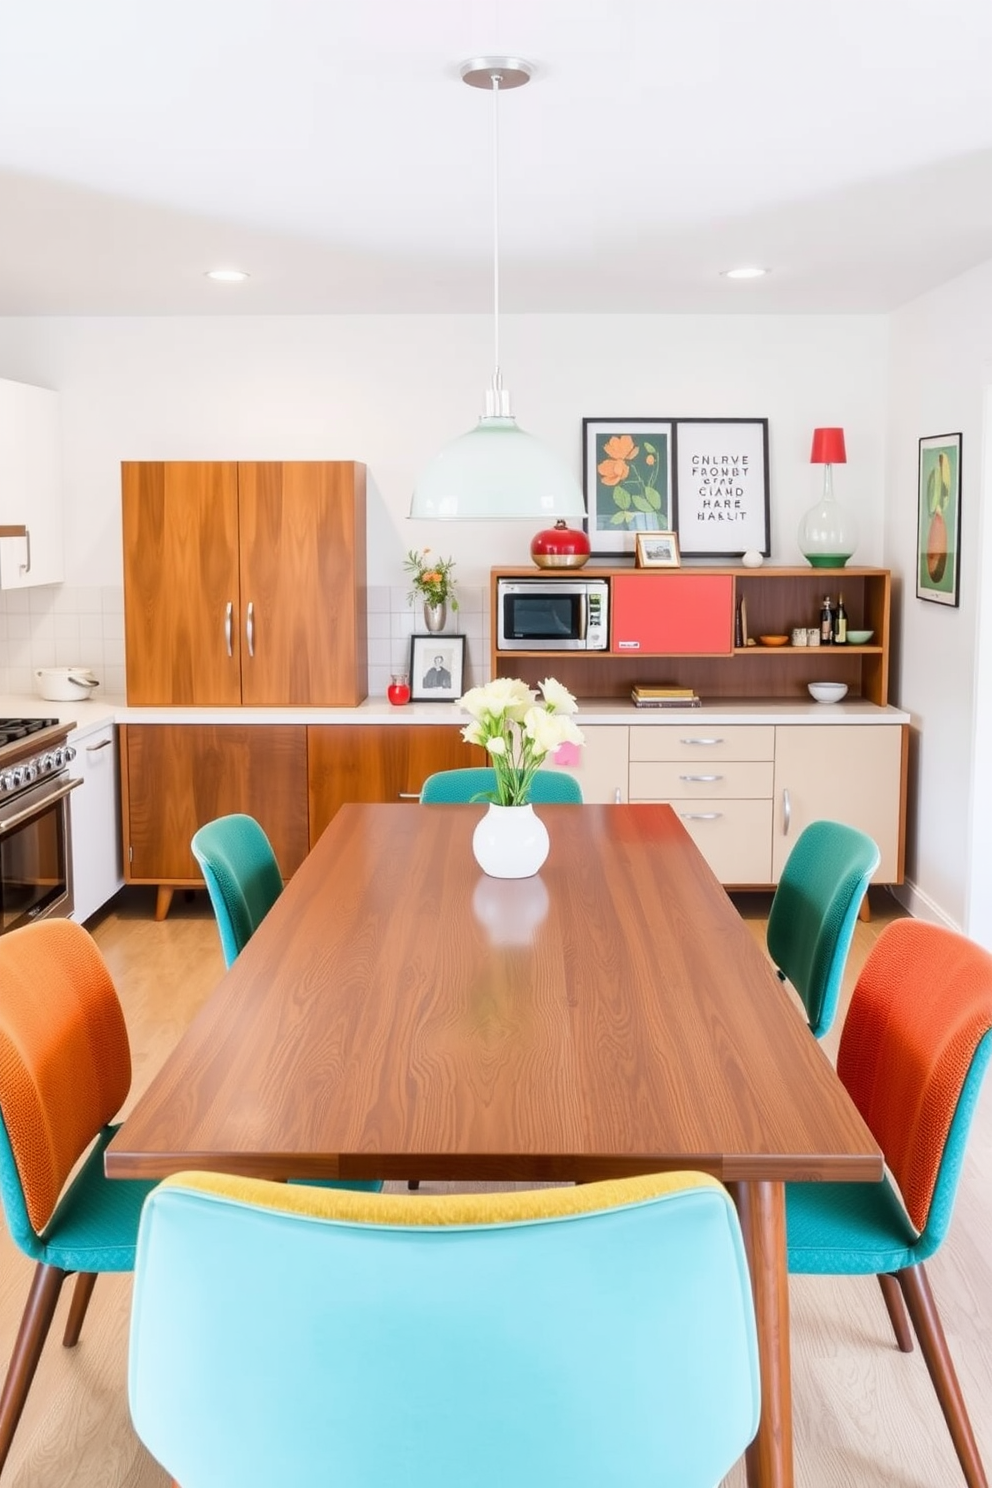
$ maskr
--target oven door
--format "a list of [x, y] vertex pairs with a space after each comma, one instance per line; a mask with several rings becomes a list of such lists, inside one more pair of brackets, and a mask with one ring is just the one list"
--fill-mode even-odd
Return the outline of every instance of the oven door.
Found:
[[83, 781], [62, 775], [41, 782], [4, 804], [0, 811], [0, 933], [5, 933], [42, 917], [70, 915], [73, 909], [69, 793]]

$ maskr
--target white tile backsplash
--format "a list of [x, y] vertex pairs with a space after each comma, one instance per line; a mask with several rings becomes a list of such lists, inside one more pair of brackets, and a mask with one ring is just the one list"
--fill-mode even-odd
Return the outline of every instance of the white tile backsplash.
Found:
[[[107, 697], [125, 697], [124, 611], [122, 587], [43, 586], [32, 590], [0, 590], [0, 691], [33, 692], [35, 668], [43, 666], [75, 665], [91, 667]], [[427, 633], [420, 604], [409, 605], [406, 586], [371, 586], [368, 591], [369, 695], [383, 697], [392, 673], [409, 669], [410, 635]], [[465, 688], [485, 682], [489, 675], [489, 586], [458, 586], [459, 610], [449, 609], [444, 633], [466, 635]]]

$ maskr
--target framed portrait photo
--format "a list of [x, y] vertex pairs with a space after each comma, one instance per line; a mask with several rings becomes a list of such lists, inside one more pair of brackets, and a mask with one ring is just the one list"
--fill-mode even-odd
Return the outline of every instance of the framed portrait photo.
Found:
[[961, 477], [962, 435], [954, 434], [926, 437], [919, 439], [917, 579], [916, 593], [918, 598], [955, 607], [959, 604]]
[[675, 529], [675, 500], [672, 477], [672, 421], [655, 419], [584, 418], [583, 423], [583, 485], [586, 508], [586, 525], [592, 553], [612, 555], [635, 554], [636, 533]]
[[680, 559], [677, 535], [674, 531], [658, 531], [636, 534], [636, 562], [638, 567], [658, 568], [680, 566]]
[[454, 634], [414, 634], [411, 638], [410, 672], [411, 700], [416, 701], [454, 701], [463, 693], [465, 636]]
[[734, 558], [752, 550], [770, 556], [769, 478], [768, 471], [768, 419], [723, 418], [675, 420], [674, 431], [675, 456], [676, 528], [683, 558]]

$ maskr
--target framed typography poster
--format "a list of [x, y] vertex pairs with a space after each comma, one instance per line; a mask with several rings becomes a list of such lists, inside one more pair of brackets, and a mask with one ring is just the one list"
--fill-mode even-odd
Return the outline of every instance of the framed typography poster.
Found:
[[734, 558], [752, 550], [770, 556], [769, 478], [768, 471], [768, 419], [724, 419], [677, 419], [673, 424], [676, 526], [682, 558]]

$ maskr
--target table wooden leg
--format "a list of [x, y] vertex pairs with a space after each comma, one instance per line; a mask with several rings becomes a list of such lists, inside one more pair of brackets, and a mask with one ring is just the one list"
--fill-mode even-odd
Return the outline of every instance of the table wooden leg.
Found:
[[755, 1305], [762, 1399], [758, 1432], [746, 1455], [747, 1481], [749, 1488], [794, 1488], [788, 1287], [784, 1186], [780, 1183], [764, 1181], [732, 1184], [749, 1262]]

